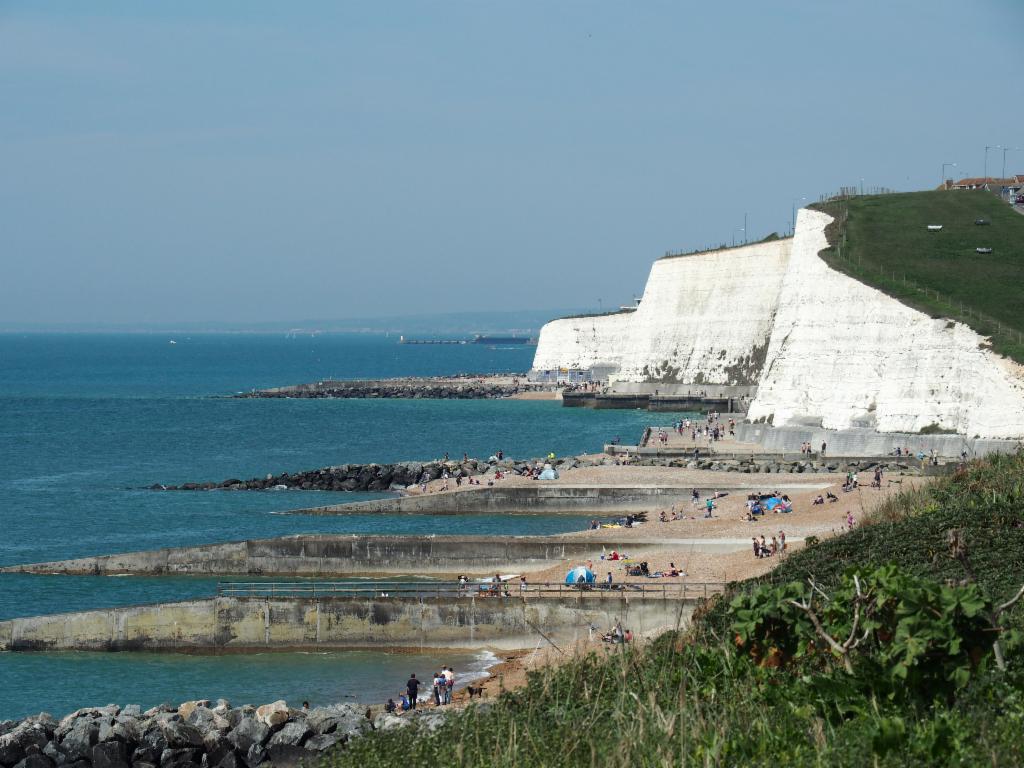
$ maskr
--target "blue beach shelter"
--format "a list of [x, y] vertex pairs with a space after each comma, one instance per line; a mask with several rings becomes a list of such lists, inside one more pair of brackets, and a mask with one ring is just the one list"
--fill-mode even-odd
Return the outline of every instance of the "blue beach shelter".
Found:
[[596, 580], [595, 574], [591, 570], [584, 566], [579, 566], [572, 569], [567, 573], [565, 581], [566, 585], [587, 584], [593, 584]]
[[780, 499], [773, 497], [763, 502], [764, 508], [769, 511], [773, 510], [782, 503]]

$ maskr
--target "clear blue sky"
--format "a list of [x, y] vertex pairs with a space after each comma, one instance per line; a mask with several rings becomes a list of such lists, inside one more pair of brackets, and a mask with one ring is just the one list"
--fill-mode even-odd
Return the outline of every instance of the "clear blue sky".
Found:
[[[732, 240], [747, 211], [752, 236], [787, 228], [793, 200], [861, 183], [907, 190], [937, 186], [944, 161], [981, 176], [985, 144], [1024, 146], [1024, 2], [1013, 0], [662, 2], [352, 2], [0, 2], [0, 322], [117, 322], [248, 321], [493, 309], [534, 309], [618, 304], [642, 289], [650, 262], [666, 251]], [[1024, 152], [1009, 153], [1007, 171], [1024, 172]], [[989, 169], [998, 173], [1003, 154], [992, 151]]]

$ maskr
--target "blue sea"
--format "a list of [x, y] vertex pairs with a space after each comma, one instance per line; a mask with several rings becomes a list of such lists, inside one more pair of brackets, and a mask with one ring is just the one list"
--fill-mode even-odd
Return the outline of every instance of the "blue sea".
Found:
[[[312, 517], [275, 514], [286, 510], [380, 496], [318, 492], [156, 492], [145, 489], [152, 484], [253, 477], [349, 462], [421, 460], [450, 455], [486, 456], [500, 449], [513, 458], [598, 451], [611, 437], [635, 438], [650, 421], [664, 422], [671, 415], [561, 408], [555, 401], [330, 400], [242, 400], [223, 396], [242, 391], [325, 379], [527, 371], [533, 347], [470, 345], [421, 346], [397, 344], [395, 338], [367, 334], [273, 335], [239, 334], [172, 335], [173, 334], [0, 334], [0, 565], [146, 549], [302, 533], [480, 534], [501, 535], [547, 534], [582, 529], [586, 521], [576, 517], [535, 515], [438, 517], [417, 515]], [[325, 654], [263, 654], [249, 664], [244, 657], [202, 657], [143, 654], [0, 654], [0, 718], [114, 702], [150, 704], [198, 696], [259, 703], [279, 698], [325, 703], [342, 696], [377, 702], [411, 671], [428, 673], [437, 655], [412, 658], [370, 653], [337, 652]], [[215, 579], [24, 576], [0, 574], [0, 618], [211, 595]]]

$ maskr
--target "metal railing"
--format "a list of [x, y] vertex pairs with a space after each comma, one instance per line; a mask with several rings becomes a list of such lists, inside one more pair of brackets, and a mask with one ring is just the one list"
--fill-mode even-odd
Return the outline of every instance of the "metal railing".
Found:
[[488, 583], [471, 583], [463, 585], [456, 581], [418, 582], [372, 581], [217, 582], [217, 597], [266, 598], [342, 598], [385, 599], [518, 598], [525, 599], [571, 597], [587, 598], [616, 597], [674, 600], [705, 598], [724, 591], [725, 582], [699, 582], [656, 580], [649, 582], [617, 582], [609, 586], [602, 583], [576, 585], [554, 582], [528, 583], [524, 586], [517, 581], [504, 582], [500, 586]]

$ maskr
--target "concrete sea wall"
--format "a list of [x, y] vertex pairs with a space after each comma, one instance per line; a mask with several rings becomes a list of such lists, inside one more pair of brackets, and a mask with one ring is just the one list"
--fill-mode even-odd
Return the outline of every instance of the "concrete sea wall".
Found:
[[614, 549], [639, 552], [658, 547], [658, 542], [643, 543], [618, 541], [611, 536], [601, 540], [558, 537], [469, 537], [318, 535], [299, 535], [270, 539], [241, 541], [192, 547], [171, 548], [2, 567], [0, 573], [53, 573], [88, 575], [140, 574], [290, 576], [359, 576], [417, 574], [457, 575], [464, 572], [490, 571], [495, 568], [527, 570], [540, 568], [566, 560], [596, 559], [604, 552]]
[[555, 642], [570, 642], [588, 637], [591, 625], [607, 630], [617, 621], [639, 633], [682, 624], [690, 616], [692, 605], [682, 601], [645, 598], [628, 599], [624, 593], [593, 592], [581, 597], [522, 599], [517, 597], [463, 598], [432, 600], [341, 598], [248, 598], [226, 597], [14, 619], [0, 622], [0, 650], [15, 651], [91, 650], [96, 651], [157, 650], [241, 650], [343, 647], [412, 648], [416, 647], [515, 648], [536, 645], [542, 632]]
[[625, 513], [651, 510], [689, 498], [691, 487], [648, 486], [630, 487], [546, 485], [542, 480], [532, 486], [475, 488], [451, 493], [408, 496], [295, 510], [299, 514], [320, 514], [325, 515], [359, 513], [473, 514], [478, 513], [525, 514], [542, 513], [549, 514], [587, 514], [606, 515], [611, 512]]
[[1021, 442], [1013, 440], [973, 438], [957, 434], [922, 435], [899, 432], [883, 433], [867, 428], [854, 428], [838, 430], [806, 426], [789, 426], [775, 427], [760, 423], [736, 424], [737, 439], [744, 442], [761, 443], [766, 453], [776, 451], [782, 454], [795, 454], [805, 442], [809, 442], [816, 453], [823, 442], [827, 445], [827, 455], [831, 461], [841, 457], [867, 457], [892, 456], [897, 447], [916, 456], [920, 451], [930, 456], [933, 450], [939, 457], [959, 457], [964, 450], [971, 458], [996, 453], [1004, 453], [1016, 451]]

